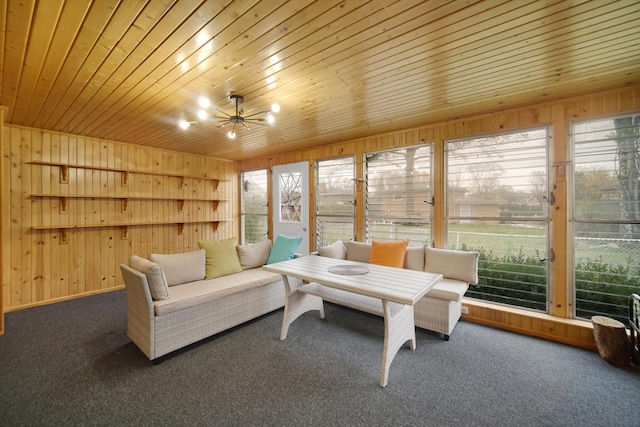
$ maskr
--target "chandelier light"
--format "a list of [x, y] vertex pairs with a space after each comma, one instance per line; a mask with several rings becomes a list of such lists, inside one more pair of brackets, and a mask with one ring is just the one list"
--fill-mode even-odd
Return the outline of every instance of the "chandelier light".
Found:
[[[275, 121], [274, 113], [280, 112], [280, 107], [277, 103], [272, 104], [271, 109], [258, 112], [247, 116], [243, 116], [244, 112], [240, 106], [244, 101], [243, 96], [237, 95], [231, 95], [230, 99], [235, 108], [235, 112], [231, 114], [225, 112], [216, 107], [212, 107], [209, 100], [203, 97], [199, 99], [199, 104], [201, 108], [197, 114], [198, 119], [193, 121], [188, 121], [184, 119], [179, 120], [178, 125], [181, 128], [186, 130], [192, 125], [210, 122], [216, 122], [219, 129], [228, 125], [233, 125], [227, 134], [230, 139], [236, 138], [236, 127], [242, 127], [250, 131], [250, 125], [254, 124], [258, 125], [267, 126], [273, 124]], [[210, 114], [211, 110], [222, 115]]]

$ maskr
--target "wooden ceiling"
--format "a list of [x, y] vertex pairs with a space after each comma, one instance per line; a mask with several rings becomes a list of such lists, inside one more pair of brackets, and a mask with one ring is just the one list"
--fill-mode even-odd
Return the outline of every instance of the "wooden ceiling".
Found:
[[[495, 0], [484, 1], [348, 0], [92, 0], [4, 0], [0, 2], [1, 72], [0, 104], [7, 107], [6, 123], [237, 160], [346, 140], [640, 82], [640, 2], [636, 0], [613, 1]], [[274, 126], [239, 130], [236, 140], [228, 140], [226, 131], [209, 122], [183, 131], [176, 124], [181, 117], [194, 121], [200, 95], [209, 97], [214, 105], [233, 115], [230, 94], [244, 95], [244, 116], [267, 108], [274, 100], [283, 107]]]

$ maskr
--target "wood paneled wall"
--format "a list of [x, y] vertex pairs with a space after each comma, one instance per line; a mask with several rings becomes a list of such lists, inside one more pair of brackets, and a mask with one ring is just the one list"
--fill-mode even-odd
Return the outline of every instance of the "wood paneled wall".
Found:
[[[555, 260], [551, 265], [553, 281], [553, 304], [550, 314], [542, 314], [466, 299], [463, 304], [470, 310], [463, 318], [485, 324], [587, 348], [595, 348], [590, 322], [570, 319], [569, 294], [569, 249], [571, 245], [567, 238], [569, 194], [567, 187], [567, 177], [570, 172], [570, 160], [568, 156], [569, 124], [571, 120], [581, 120], [640, 111], [640, 84], [564, 100], [428, 125], [410, 130], [379, 135], [373, 137], [343, 142], [310, 149], [251, 159], [237, 163], [239, 171], [267, 168], [276, 165], [308, 160], [313, 165], [318, 160], [348, 155], [356, 155], [358, 178], [362, 178], [362, 159], [364, 153], [418, 144], [422, 142], [434, 143], [434, 195], [436, 202], [434, 210], [434, 239], [436, 247], [443, 247], [445, 239], [444, 205], [438, 201], [444, 200], [444, 145], [447, 140], [518, 130], [549, 125], [552, 133], [553, 143], [551, 179], [556, 200], [552, 214], [551, 222]], [[362, 184], [358, 184], [356, 198], [357, 214], [356, 221], [357, 239], [362, 240], [364, 236], [363, 211], [364, 201]], [[310, 234], [314, 235], [315, 220], [311, 218]], [[311, 205], [310, 212], [315, 210]]]
[[237, 236], [236, 197], [237, 183], [234, 162], [139, 146], [7, 125], [2, 127], [2, 221], [0, 229], [2, 240], [2, 296], [4, 312], [115, 289], [124, 286], [118, 264], [127, 262], [132, 253], [147, 257], [151, 253], [176, 253], [198, 249], [197, 241]]

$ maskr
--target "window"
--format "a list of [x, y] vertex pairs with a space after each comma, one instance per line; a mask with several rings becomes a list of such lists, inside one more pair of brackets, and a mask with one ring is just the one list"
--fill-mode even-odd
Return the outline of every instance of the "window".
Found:
[[366, 154], [365, 231], [366, 240], [409, 240], [409, 246], [420, 247], [427, 245], [431, 242], [431, 213], [432, 202], [431, 161], [432, 145], [422, 145], [407, 148]]
[[302, 187], [302, 173], [298, 171], [287, 171], [279, 174], [280, 210], [280, 222], [285, 223], [302, 223], [302, 217], [307, 213], [302, 211], [302, 207], [301, 198], [304, 190]]
[[355, 162], [353, 156], [334, 159], [318, 161], [316, 169], [316, 248], [330, 244], [338, 240], [347, 241], [355, 239]]
[[548, 247], [548, 159], [547, 148], [549, 140], [547, 128], [447, 142], [445, 147], [447, 167], [446, 177], [447, 185], [446, 205], [447, 247], [451, 249], [480, 251], [479, 272], [479, 285], [470, 288], [466, 296], [479, 299], [543, 311], [547, 310], [547, 287], [548, 279], [546, 262]]
[[268, 238], [268, 206], [267, 169], [244, 172], [241, 175], [241, 181], [242, 185], [241, 192], [241, 240], [242, 244], [248, 244], [263, 241]]
[[595, 315], [603, 315], [627, 322], [627, 303], [629, 295], [640, 290], [640, 115], [575, 122], [571, 127], [574, 164], [572, 186], [573, 201], [572, 216], [573, 222], [574, 262], [573, 269], [575, 288], [574, 296], [575, 316], [581, 318], [589, 318]]

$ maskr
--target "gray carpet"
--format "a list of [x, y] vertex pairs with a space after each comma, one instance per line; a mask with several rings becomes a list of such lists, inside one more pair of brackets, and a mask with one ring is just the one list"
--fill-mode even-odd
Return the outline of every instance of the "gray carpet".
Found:
[[327, 304], [325, 321], [310, 312], [294, 322], [285, 341], [279, 341], [281, 310], [178, 352], [155, 366], [126, 337], [126, 296], [123, 290], [105, 294], [6, 314], [6, 334], [0, 338], [0, 424], [4, 426], [117, 426], [246, 426], [367, 425], [482, 426], [628, 426], [640, 424], [640, 368], [616, 369], [602, 360], [596, 353], [461, 321], [448, 342], [427, 331], [417, 329], [417, 350], [402, 347], [391, 366], [389, 385], [384, 390], [378, 386], [383, 338], [383, 319]]

